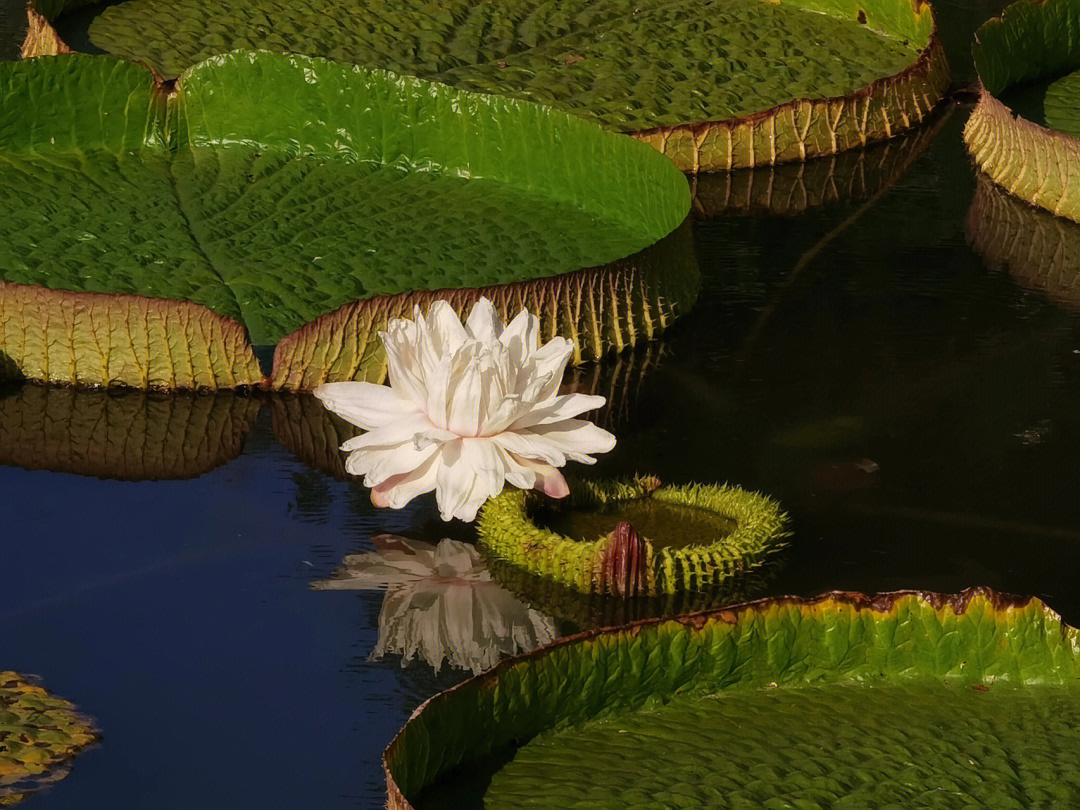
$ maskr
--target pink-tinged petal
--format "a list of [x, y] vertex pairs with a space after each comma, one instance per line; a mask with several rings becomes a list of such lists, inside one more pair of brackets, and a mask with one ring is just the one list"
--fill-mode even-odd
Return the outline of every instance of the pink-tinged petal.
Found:
[[399, 509], [418, 496], [434, 490], [436, 486], [436, 475], [439, 468], [439, 453], [434, 453], [431, 458], [420, 467], [411, 472], [393, 476], [371, 490], [371, 501], [376, 507]]
[[485, 342], [493, 341], [498, 338], [502, 328], [502, 321], [494, 305], [487, 298], [482, 297], [473, 305], [465, 325], [466, 330], [471, 338]]
[[598, 409], [606, 403], [606, 398], [599, 395], [569, 394], [556, 397], [545, 404], [536, 407], [522, 415], [510, 426], [509, 430], [517, 430], [540, 425], [550, 424], [570, 419], [588, 411]]
[[556, 499], [560, 499], [569, 495], [569, 488], [565, 479], [559, 471], [552, 466], [528, 459], [518, 459], [522, 464], [530, 467], [535, 472], [535, 479], [534, 488], [542, 492], [549, 497]]
[[509, 350], [511, 365], [516, 368], [525, 364], [539, 347], [540, 343], [540, 323], [538, 318], [523, 308], [510, 322], [499, 336], [499, 341]]
[[400, 418], [404, 414], [415, 412], [417, 407], [410, 401], [402, 399], [394, 389], [384, 385], [377, 385], [366, 382], [341, 382], [324, 384], [315, 389], [314, 394], [326, 408], [352, 424], [367, 430], [371, 430], [383, 427]]

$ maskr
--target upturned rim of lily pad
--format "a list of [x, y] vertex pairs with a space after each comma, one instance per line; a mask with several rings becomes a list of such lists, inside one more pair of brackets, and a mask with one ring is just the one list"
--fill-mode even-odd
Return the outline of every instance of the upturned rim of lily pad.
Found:
[[[860, 682], [956, 683], [982, 689], [998, 681], [1016, 685], [1075, 683], [1080, 676], [1080, 630], [1070, 627], [1038, 598], [999, 593], [983, 586], [952, 594], [909, 589], [872, 595], [838, 590], [813, 597], [777, 596], [667, 619], [650, 619], [569, 636], [528, 653], [516, 656], [423, 702], [383, 752], [389, 810], [414, 810], [409, 800], [457, 767], [507, 746], [519, 744], [556, 725], [583, 721], [609, 710], [633, 711], [652, 699], [687, 693], [701, 694], [811, 683], [819, 685]], [[800, 656], [790, 654], [797, 644]]]
[[1080, 138], [1043, 126], [1011, 111], [998, 97], [1009, 88], [1080, 68], [1080, 36], [1075, 35], [1080, 25], [1080, 0], [1019, 0], [1008, 6], [1001, 15], [988, 20], [976, 30], [973, 54], [978, 76], [978, 102], [964, 129], [964, 141], [978, 168], [992, 181], [1014, 195], [1057, 216], [1080, 222]]
[[[889, 138], [920, 124], [943, 98], [950, 82], [949, 68], [929, 0], [841, 0], [830, 2], [815, 0], [785, 0], [808, 12], [826, 14], [918, 43], [917, 59], [899, 72], [878, 79], [845, 95], [820, 98], [801, 97], [751, 113], [731, 118], [690, 122], [631, 131], [626, 134], [648, 143], [667, 155], [680, 170], [691, 173], [750, 168], [835, 154]], [[29, 0], [28, 13], [31, 22], [22, 48], [23, 58], [71, 51], [45, 18], [34, 10], [34, 0]]]
[[786, 546], [788, 518], [774, 499], [727, 484], [664, 485], [657, 477], [640, 476], [629, 480], [569, 480], [570, 493], [564, 505], [589, 507], [646, 499], [705, 510], [734, 521], [735, 529], [729, 534], [682, 547], [670, 547], [641, 536], [629, 522], [621, 521], [609, 535], [593, 541], [576, 539], [540, 527], [530, 515], [544, 500], [537, 493], [508, 489], [482, 506], [478, 521], [479, 544], [484, 551], [510, 565], [582, 593], [606, 594], [626, 598], [710, 589], [758, 568]]

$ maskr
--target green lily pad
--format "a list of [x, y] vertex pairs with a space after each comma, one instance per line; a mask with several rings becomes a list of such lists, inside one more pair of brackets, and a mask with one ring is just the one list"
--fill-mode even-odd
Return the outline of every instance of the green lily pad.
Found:
[[937, 103], [949, 80], [928, 5], [907, 0], [676, 0], [564, 0], [556, 4], [532, 0], [366, 3], [320, 0], [284, 4], [233, 0], [210, 4], [189, 0], [131, 0], [104, 8], [89, 24], [89, 42], [104, 51], [148, 64], [167, 78], [207, 57], [237, 48], [261, 48], [314, 55], [409, 74], [463, 88], [535, 101], [585, 117], [618, 131], [634, 133], [655, 144], [686, 170], [752, 166], [833, 153], [887, 137], [917, 123]]
[[106, 391], [26, 384], [10, 390], [0, 389], [0, 464], [126, 480], [183, 479], [198, 476], [240, 455], [246, 437], [262, 405], [257, 398], [226, 391], [197, 395], [189, 393], [166, 395], [137, 391]]
[[980, 79], [980, 99], [965, 129], [964, 138], [979, 168], [994, 182], [1023, 199], [1063, 217], [1080, 222], [1080, 28], [1080, 0], [1020, 0], [1007, 8], [1002, 16], [989, 21], [977, 30], [974, 58]]
[[430, 810], [445, 807], [499, 809], [580, 805], [594, 807], [657, 806], [850, 807], [1073, 806], [1080, 795], [1080, 635], [1039, 601], [975, 590], [951, 596], [906, 591], [871, 598], [839, 592], [808, 600], [782, 598], [581, 635], [508, 661], [426, 702], [387, 748], [384, 757], [390, 810]]
[[967, 221], [967, 236], [972, 247], [993, 267], [1006, 270], [1015, 281], [1024, 287], [1043, 294], [1065, 309], [1080, 313], [1080, 224], [1055, 216], [1011, 196], [980, 174]]
[[[567, 297], [589, 298], [564, 274], [584, 268], [604, 268], [656, 242], [683, 220], [690, 204], [685, 179], [646, 147], [569, 116], [527, 103], [472, 94], [416, 80], [294, 55], [231, 53], [193, 67], [170, 93], [143, 68], [111, 58], [70, 55], [0, 65], [0, 348], [29, 379], [143, 387], [230, 387], [264, 382], [249, 343], [270, 347], [307, 323], [357, 300], [347, 312], [293, 341], [275, 366], [275, 386], [311, 387], [330, 378], [379, 377], [384, 365], [374, 329], [389, 316], [454, 293], [460, 307], [484, 293], [506, 305], [516, 300], [553, 309]], [[659, 330], [677, 303], [658, 311], [640, 305], [624, 277], [626, 308], [645, 307], [650, 324], [634, 321], [613, 340], [598, 329], [580, 339], [609, 347]], [[618, 276], [634, 275], [633, 261], [613, 269]], [[317, 334], [319, 347], [303, 345]]]
[[85, 747], [97, 741], [98, 736], [90, 720], [77, 713], [72, 703], [54, 696], [16, 672], [0, 671], [0, 807], [15, 804], [47, 785], [65, 776], [71, 759]]
[[486, 553], [520, 569], [582, 593], [608, 594], [623, 597], [654, 596], [684, 591], [709, 590], [751, 572], [784, 547], [786, 516], [772, 499], [731, 486], [663, 486], [656, 478], [640, 478], [626, 482], [573, 481], [569, 496], [553, 508], [534, 491], [508, 490], [483, 505], [478, 522], [480, 544]]

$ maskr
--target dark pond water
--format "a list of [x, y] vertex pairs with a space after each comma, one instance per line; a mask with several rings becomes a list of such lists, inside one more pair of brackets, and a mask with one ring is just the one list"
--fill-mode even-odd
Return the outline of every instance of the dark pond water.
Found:
[[[387, 533], [411, 536], [413, 552], [430, 554], [445, 534], [468, 544], [469, 529], [439, 525], [430, 501], [396, 513], [374, 511], [361, 487], [334, 478], [338, 441], [309, 399], [83, 394], [26, 387], [0, 394], [0, 490], [5, 498], [0, 575], [0, 656], [3, 666], [34, 673], [97, 718], [105, 742], [77, 760], [71, 775], [27, 805], [45, 808], [377, 807], [383, 798], [380, 751], [418, 702], [466, 674], [446, 663], [438, 675], [424, 659], [442, 655], [434, 641], [403, 668], [399, 654], [369, 659], [379, 642], [382, 603], [387, 646], [419, 638], [441, 622], [462, 640], [488, 632], [475, 606], [496, 604], [535, 641], [623, 615], [615, 608], [579, 604], [510, 579], [532, 611], [491, 584], [457, 584], [471, 599], [451, 598], [461, 566], [420, 585], [398, 582], [389, 592], [311, 588], [334, 575], [347, 556], [384, 548], [374, 536]], [[662, 341], [642, 351], [578, 372], [577, 383], [611, 394], [613, 404], [599, 417], [619, 434], [619, 446], [595, 468], [596, 475], [648, 471], [672, 482], [727, 480], [777, 496], [792, 516], [794, 535], [782, 568], [738, 596], [911, 588], [953, 591], [976, 584], [1041, 596], [1073, 623], [1080, 622], [1080, 456], [1080, 315], [1080, 295], [1052, 297], [986, 262], [968, 244], [966, 218], [977, 188], [958, 134], [967, 111], [958, 108], [942, 125], [930, 148], [895, 185], [878, 196], [787, 217], [731, 216], [694, 225], [703, 286], [698, 306]], [[490, 658], [466, 645], [458, 663]], [[96, 475], [126, 478], [188, 476], [181, 480], [101, 480]]]
[[[467, 674], [515, 644], [485, 645], [493, 614], [518, 628], [525, 645], [627, 615], [622, 608], [551, 593], [528, 581], [485, 573], [466, 526], [442, 526], [429, 500], [399, 512], [375, 511], [361, 486], [339, 479], [338, 436], [309, 399], [85, 394], [25, 387], [0, 389], [0, 667], [41, 674], [49, 687], [95, 716], [105, 741], [78, 759], [69, 777], [29, 801], [28, 808], [349, 808], [382, 806], [381, 750], [419, 702]], [[794, 216], [733, 215], [694, 224], [703, 287], [697, 306], [661, 343], [577, 373], [576, 383], [609, 395], [613, 403], [598, 417], [617, 433], [620, 445], [589, 474], [652, 473], [667, 481], [728, 481], [778, 497], [792, 518], [792, 544], [778, 570], [726, 597], [913, 588], [953, 591], [977, 584], [1042, 597], [1071, 623], [1080, 623], [1080, 411], [1080, 286], [1046, 255], [1000, 267], [1004, 238], [975, 200], [977, 183], [959, 137], [967, 110], [957, 107], [941, 122], [928, 150], [890, 188]], [[954, 59], [966, 46], [956, 20], [986, 17], [992, 9], [947, 7], [947, 44]], [[349, 589], [377, 555], [386, 562], [372, 579], [390, 590]], [[432, 572], [425, 578], [401, 575], [401, 558]], [[371, 655], [403, 645], [416, 647], [407, 667], [399, 654]], [[636, 612], [679, 610], [686, 604], [652, 604]], [[498, 587], [502, 580], [527, 604]]]

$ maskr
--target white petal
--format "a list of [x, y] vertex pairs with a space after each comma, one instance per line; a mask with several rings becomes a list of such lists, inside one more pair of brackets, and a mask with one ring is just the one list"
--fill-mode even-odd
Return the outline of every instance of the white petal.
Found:
[[326, 408], [351, 423], [366, 430], [372, 430], [386, 425], [399, 418], [404, 414], [417, 411], [412, 401], [402, 399], [394, 389], [384, 385], [377, 385], [366, 382], [340, 382], [324, 384], [315, 389], [314, 394]]
[[[523, 378], [530, 380], [524, 387], [530, 389], [529, 399], [537, 403], [542, 403], [556, 396], [568, 363], [573, 352], [573, 344], [565, 338], [556, 337], [537, 350], [523, 368], [526, 374], [518, 377], [519, 390], [523, 389]], [[531, 393], [532, 389], [536, 389], [536, 394]]]
[[540, 425], [523, 432], [535, 440], [545, 440], [563, 451], [568, 459], [593, 464], [595, 460], [587, 454], [610, 452], [615, 446], [616, 440], [614, 435], [590, 422], [583, 420], [572, 419], [548, 425]]
[[483, 360], [475, 351], [479, 344], [464, 347], [459, 354], [451, 375], [450, 391], [446, 411], [446, 428], [456, 435], [469, 437], [478, 435], [482, 418], [481, 409], [484, 380]]
[[418, 450], [413, 444], [408, 443], [389, 448], [354, 451], [346, 461], [346, 471], [353, 475], [364, 475], [364, 485], [372, 488], [381, 484], [391, 477], [415, 470], [431, 458], [438, 450], [438, 445], [430, 444]]
[[502, 456], [489, 440], [473, 438], [461, 440], [443, 445], [438, 473], [436, 494], [442, 518], [446, 520], [455, 517], [467, 522], [474, 520], [478, 508], [488, 499], [500, 493], [503, 489], [506, 472]]
[[427, 434], [435, 429], [425, 414], [415, 410], [403, 414], [397, 419], [373, 430], [347, 440], [340, 448], [344, 451], [352, 451], [378, 447], [392, 447], [400, 444], [413, 443], [417, 434]]
[[606, 402], [606, 398], [599, 395], [569, 394], [556, 397], [546, 403], [531, 410], [520, 417], [511, 425], [510, 430], [517, 430], [538, 425], [549, 424], [569, 419], [588, 411], [602, 407]]
[[596, 460], [587, 454], [609, 452], [615, 445], [615, 436], [585, 420], [572, 419], [548, 425], [540, 425], [520, 431], [506, 431], [492, 438], [499, 446], [522, 458], [539, 460], [556, 467], [561, 467], [569, 460], [590, 464]]
[[549, 441], [542, 437], [536, 437], [527, 431], [516, 432], [506, 431], [490, 438], [493, 442], [506, 451], [522, 459], [528, 459], [539, 460], [546, 464], [557, 467], [565, 465], [567, 459], [565, 454], [557, 444]]
[[388, 507], [394, 509], [400, 509], [417, 496], [430, 492], [436, 487], [436, 477], [439, 467], [439, 453], [435, 453], [428, 461], [412, 472], [392, 477], [371, 490], [371, 499], [373, 504], [379, 507]]
[[498, 338], [502, 328], [502, 322], [494, 305], [485, 297], [481, 297], [473, 306], [467, 320], [465, 327], [470, 337], [485, 342], [493, 341]]
[[412, 402], [419, 407], [424, 407], [426, 394], [418, 358], [416, 354], [417, 332], [415, 324], [409, 321], [397, 319], [389, 323], [387, 331], [379, 333], [387, 358], [389, 383], [401, 398]]
[[438, 300], [431, 304], [426, 317], [423, 321], [422, 329], [426, 328], [428, 337], [440, 357], [453, 353], [470, 337], [458, 316], [448, 301]]
[[516, 367], [523, 365], [539, 347], [540, 322], [538, 318], [523, 308], [510, 322], [499, 336], [499, 341], [509, 349], [512, 364]]

